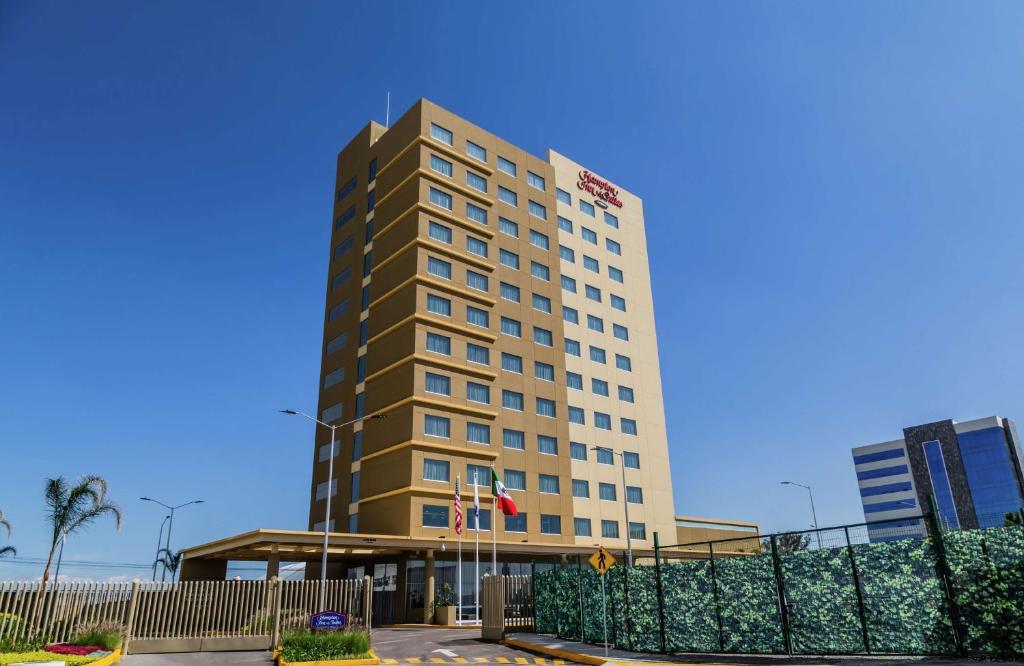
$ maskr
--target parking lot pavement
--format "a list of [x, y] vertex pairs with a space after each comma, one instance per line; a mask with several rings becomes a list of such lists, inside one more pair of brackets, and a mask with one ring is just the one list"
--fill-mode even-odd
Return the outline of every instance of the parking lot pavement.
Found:
[[386, 628], [373, 630], [373, 649], [386, 666], [401, 664], [499, 664], [545, 666], [564, 666], [566, 662], [559, 659], [544, 658], [509, 646], [481, 641], [479, 628], [471, 629], [436, 629], [425, 628]]
[[129, 655], [124, 657], [121, 663], [126, 666], [266, 666], [273, 663], [269, 653], [264, 651], [256, 652], [214, 652], [161, 654], [143, 655]]

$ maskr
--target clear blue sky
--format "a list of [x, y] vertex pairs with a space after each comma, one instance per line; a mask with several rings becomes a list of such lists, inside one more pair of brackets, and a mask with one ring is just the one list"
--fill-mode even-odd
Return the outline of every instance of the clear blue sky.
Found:
[[[387, 90], [398, 114], [423, 95], [540, 156], [550, 146], [644, 197], [678, 512], [758, 520], [766, 530], [805, 527], [810, 521], [805, 495], [777, 483], [785, 478], [814, 484], [823, 525], [861, 520], [849, 447], [897, 437], [905, 424], [997, 414], [1024, 419], [1022, 373], [1024, 174], [1024, 5], [1016, 2], [908, 2], [422, 3], [378, 3], [33, 2], [9, 0], [0, 5], [0, 505], [15, 525], [14, 543], [25, 557], [45, 556], [41, 487], [45, 475], [103, 473], [128, 514], [120, 535], [101, 524], [69, 545], [66, 558], [150, 562], [161, 512], [134, 499], [147, 494], [175, 503], [202, 496], [208, 503], [179, 515], [174, 538], [179, 547], [258, 527], [303, 528], [306, 521], [311, 429], [275, 412], [283, 406], [314, 410], [336, 151], [370, 119], [382, 121]], [[39, 574], [36, 569], [0, 563], [0, 577]]]

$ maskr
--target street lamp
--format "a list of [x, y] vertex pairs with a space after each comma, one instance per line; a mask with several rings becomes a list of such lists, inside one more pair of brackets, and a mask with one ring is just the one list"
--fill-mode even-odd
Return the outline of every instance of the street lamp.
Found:
[[386, 418], [386, 414], [378, 413], [361, 417], [336, 425], [329, 424], [307, 414], [294, 410], [286, 409], [279, 412], [288, 415], [299, 415], [331, 430], [331, 446], [329, 460], [323, 536], [323, 549], [321, 571], [320, 608], [321, 612], [326, 610], [326, 590], [329, 529], [331, 497], [331, 487], [333, 479], [333, 461], [335, 454], [336, 430], [362, 421]]
[[[153, 498], [145, 497], [140, 497], [140, 500], [152, 502], [162, 506], [170, 511], [168, 518], [168, 526], [165, 546], [164, 547], [170, 555], [170, 548], [171, 532], [173, 525], [174, 512], [178, 509], [191, 505], [204, 503], [204, 500], [199, 499], [190, 501], [176, 506], [171, 506]], [[161, 576], [161, 582], [164, 582], [167, 571], [165, 566]]]
[[813, 526], [815, 529], [816, 539], [820, 550], [821, 547], [821, 541], [820, 532], [818, 531], [819, 525], [817, 519], [811, 486], [789, 481], [782, 481], [780, 485], [788, 485], [800, 487], [806, 489], [809, 495], [810, 504], [812, 512]]
[[612, 454], [613, 456], [618, 455], [620, 460], [620, 465], [622, 481], [622, 486], [625, 514], [626, 529], [627, 551], [627, 566], [633, 567], [633, 555], [632, 551], [628, 503], [628, 495], [626, 483], [624, 457], [622, 453], [617, 452], [607, 447], [595, 446], [591, 450], [598, 451], [606, 451]]
[[160, 555], [161, 545], [163, 538], [163, 530], [171, 515], [167, 514], [163, 519], [158, 537], [157, 547], [153, 567], [152, 581], [155, 581], [157, 568]]

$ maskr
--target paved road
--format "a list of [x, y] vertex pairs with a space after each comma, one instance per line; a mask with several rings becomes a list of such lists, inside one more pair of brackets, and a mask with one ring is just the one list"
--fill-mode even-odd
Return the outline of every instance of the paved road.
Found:
[[267, 652], [208, 652], [204, 653], [185, 653], [142, 655], [129, 655], [123, 658], [121, 663], [126, 666], [266, 666], [274, 663]]
[[385, 628], [373, 630], [373, 648], [385, 665], [402, 664], [432, 664], [436, 663], [459, 664], [482, 663], [563, 666], [563, 662], [538, 657], [530, 653], [499, 644], [480, 641], [480, 629]]

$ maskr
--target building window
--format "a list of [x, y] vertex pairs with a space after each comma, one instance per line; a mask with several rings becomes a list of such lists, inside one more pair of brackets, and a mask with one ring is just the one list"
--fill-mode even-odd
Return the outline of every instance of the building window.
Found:
[[592, 272], [599, 273], [600, 271], [599, 267], [599, 263], [597, 259], [584, 255], [583, 262], [584, 268]]
[[360, 471], [356, 471], [351, 474], [350, 495], [350, 503], [358, 502], [360, 494]]
[[427, 351], [444, 355], [450, 356], [451, 352], [451, 341], [450, 337], [428, 332], [426, 340], [426, 347]]
[[361, 311], [366, 311], [370, 304], [371, 293], [371, 289], [370, 285], [366, 285], [362, 287], [361, 294]]
[[582, 238], [587, 242], [594, 244], [597, 244], [597, 234], [592, 230], [586, 227], [581, 227]]
[[583, 384], [582, 375], [571, 371], [566, 371], [566, 382], [567, 388], [581, 390], [583, 389]]
[[614, 337], [626, 341], [630, 340], [629, 339], [628, 327], [618, 324], [613, 324], [613, 333]]
[[522, 357], [508, 353], [502, 351], [502, 369], [506, 371], [521, 374], [523, 369], [523, 362]]
[[613, 294], [610, 297], [610, 302], [612, 307], [620, 311], [625, 312], [626, 310], [626, 304], [624, 298]]
[[599, 464], [614, 465], [614, 455], [611, 449], [603, 448], [597, 448], [597, 461]]
[[586, 298], [600, 303], [602, 300], [601, 290], [598, 288], [591, 285], [585, 285], [585, 292]]
[[555, 515], [541, 514], [541, 533], [548, 535], [559, 535], [561, 532], [559, 515]]
[[466, 151], [468, 155], [480, 161], [485, 162], [487, 161], [487, 152], [485, 148], [471, 141], [467, 140], [466, 143]]
[[326, 354], [329, 355], [334, 353], [342, 349], [347, 345], [348, 335], [347, 333], [343, 333], [328, 342], [326, 346]]
[[467, 422], [467, 433], [466, 438], [468, 442], [490, 445], [490, 426], [486, 424]]
[[428, 481], [449, 482], [450, 478], [450, 464], [448, 461], [424, 458], [423, 465], [423, 479]]
[[624, 276], [622, 270], [615, 267], [609, 266], [608, 271], [609, 277], [613, 280], [620, 283], [624, 283]]
[[341, 367], [329, 373], [324, 376], [323, 384], [324, 390], [343, 381], [345, 377], [345, 368]]
[[448, 505], [423, 505], [422, 510], [422, 521], [424, 527], [444, 528], [448, 528], [449, 524], [448, 513]]
[[643, 504], [643, 497], [642, 488], [633, 486], [626, 486], [626, 499], [628, 503]]
[[368, 182], [372, 183], [376, 178], [377, 174], [378, 164], [377, 158], [373, 158], [369, 164], [368, 171]]
[[630, 522], [628, 526], [630, 539], [637, 540], [646, 540], [646, 533], [645, 524], [643, 523]]
[[427, 270], [428, 273], [447, 280], [451, 280], [452, 271], [452, 267], [451, 263], [434, 257], [428, 257]]
[[468, 186], [476, 190], [483, 192], [487, 192], [487, 183], [486, 179], [479, 175], [470, 171], [466, 171], [466, 182]]
[[507, 335], [514, 337], [521, 338], [521, 322], [507, 317], [501, 317], [501, 333]]
[[466, 248], [469, 253], [486, 258], [488, 255], [488, 246], [486, 242], [471, 236], [467, 236], [466, 243]]
[[336, 232], [355, 217], [356, 207], [354, 204], [348, 209], [336, 220], [334, 228]]
[[489, 349], [485, 347], [472, 343], [467, 343], [467, 361], [478, 364], [489, 366]]
[[333, 259], [337, 260], [351, 250], [353, 246], [353, 236], [349, 235], [337, 246], [334, 248]]
[[523, 411], [524, 405], [524, 398], [522, 393], [504, 389], [502, 392], [502, 407], [506, 409], [517, 411]]
[[546, 183], [544, 178], [532, 172], [528, 171], [527, 176], [527, 181], [529, 185], [537, 189], [544, 191], [546, 188]]
[[534, 343], [544, 346], [551, 347], [553, 346], [553, 335], [551, 331], [546, 329], [534, 326], [533, 329], [533, 339]]
[[506, 235], [517, 238], [519, 237], [518, 224], [503, 217], [499, 217], [499, 231]]
[[531, 229], [529, 232], [529, 242], [533, 245], [542, 249], [547, 250], [549, 249], [549, 239], [547, 235]]
[[[316, 500], [325, 500], [328, 496], [328, 487], [327, 482], [321, 482], [317, 484], [316, 493]], [[338, 479], [332, 479], [330, 486], [330, 496], [333, 497], [337, 495], [337, 487]]]
[[625, 467], [629, 468], [640, 469], [640, 461], [639, 454], [635, 452], [623, 452], [623, 463]]
[[573, 225], [572, 221], [568, 219], [561, 216], [557, 216], [557, 221], [559, 229], [568, 233], [571, 234], [573, 233]]
[[498, 155], [497, 160], [497, 164], [498, 170], [512, 176], [516, 176], [517, 169], [516, 168], [516, 164]]
[[351, 267], [346, 267], [331, 280], [331, 290], [333, 291], [346, 283], [352, 277], [352, 271]]
[[589, 352], [591, 361], [597, 362], [602, 364], [606, 364], [606, 352], [604, 349], [592, 346], [589, 348]]
[[466, 487], [471, 488], [474, 482], [480, 485], [487, 485], [490, 478], [490, 468], [485, 466], [468, 463], [466, 467], [467, 471], [466, 477]]
[[[503, 429], [503, 447], [506, 448], [520, 450], [525, 450], [525, 436], [522, 431], [507, 429]], [[512, 488], [511, 483], [506, 476], [506, 483]], [[523, 490], [524, 488], [517, 488]]]
[[453, 145], [453, 135], [451, 131], [431, 122], [430, 135], [432, 138], [452, 147]]
[[579, 479], [572, 479], [572, 493], [573, 497], [582, 498], [590, 498], [589, 483], [587, 480]]
[[484, 292], [488, 292], [488, 277], [474, 271], [467, 270], [467, 286], [472, 289]]
[[596, 428], [607, 430], [612, 430], [611, 421], [611, 415], [604, 413], [594, 411], [594, 423]]
[[360, 322], [359, 327], [358, 345], [361, 347], [367, 344], [368, 338], [368, 319], [365, 319]]
[[550, 298], [534, 293], [532, 296], [532, 305], [535, 310], [548, 314], [552, 313], [552, 307]]
[[518, 255], [502, 248], [499, 254], [499, 259], [501, 264], [510, 268], [518, 270], [520, 266], [519, 257]]
[[544, 474], [539, 474], [539, 492], [549, 494], [559, 494], [559, 484], [557, 476]]
[[575, 293], [577, 292], [577, 285], [576, 280], [564, 274], [560, 276], [561, 286], [562, 289], [568, 292]]
[[559, 202], [569, 205], [571, 205], [571, 197], [568, 192], [556, 187], [556, 197]]
[[960, 523], [940, 443], [936, 440], [926, 442], [922, 445], [937, 510], [942, 521], [947, 529], [959, 529]]
[[531, 275], [539, 279], [546, 281], [550, 281], [550, 269], [546, 266], [535, 261], [531, 261]]
[[467, 306], [466, 311], [466, 315], [467, 323], [478, 327], [487, 328], [489, 327], [489, 316], [487, 311], [471, 306]]
[[482, 225], [487, 225], [488, 223], [487, 211], [480, 207], [467, 202], [466, 207], [466, 214], [467, 218]]
[[563, 306], [563, 321], [575, 324], [579, 324], [579, 315], [578, 311], [574, 308], [567, 306]]
[[637, 424], [634, 419], [624, 418], [620, 418], [620, 429], [623, 434], [632, 435], [637, 435]]
[[450, 378], [446, 376], [428, 372], [425, 375], [425, 390], [430, 393], [449, 396], [451, 395], [450, 386]]
[[578, 537], [588, 537], [592, 536], [590, 519], [576, 517], [578, 518], [574, 518], [574, 525], [575, 535]]
[[595, 209], [594, 205], [581, 199], [579, 201], [579, 207], [582, 212], [592, 217], [595, 217]]
[[609, 520], [601, 520], [602, 534], [602, 538], [619, 538], [619, 529], [617, 521]]
[[501, 298], [508, 301], [516, 303], [520, 303], [520, 288], [510, 283], [501, 282], [499, 286], [499, 293]]
[[634, 403], [634, 393], [632, 388], [620, 385], [618, 388], [618, 396], [621, 401], [630, 403]]
[[616, 255], [621, 255], [621, 245], [617, 242], [609, 238], [606, 238], [606, 249], [610, 252]]
[[604, 211], [603, 214], [605, 223], [610, 226], [617, 229], [619, 228], [619, 222], [618, 217], [608, 211]]
[[429, 201], [433, 204], [450, 211], [453, 210], [453, 200], [451, 195], [431, 187], [429, 193]]
[[490, 531], [491, 525], [491, 510], [481, 508], [479, 511], [479, 526], [476, 525], [476, 517], [472, 510], [469, 512], [468, 516], [469, 530]]
[[433, 239], [449, 245], [452, 244], [453, 237], [451, 228], [440, 224], [430, 220], [428, 227], [428, 236]]
[[585, 419], [584, 410], [578, 407], [568, 406], [568, 416], [569, 422], [581, 425], [585, 425]]
[[473, 382], [467, 382], [467, 400], [479, 403], [488, 404], [490, 403], [490, 386]]
[[347, 313], [350, 308], [350, 303], [349, 299], [345, 299], [330, 309], [328, 317], [328, 321], [334, 321]]
[[565, 246], [559, 245], [559, 251], [560, 259], [561, 259], [570, 263], [575, 263], [575, 255], [574, 250]]
[[536, 360], [534, 364], [535, 368], [535, 378], [546, 381], [554, 382], [554, 366], [550, 364], [544, 363]]
[[358, 384], [366, 380], [366, 370], [367, 364], [365, 354], [357, 359], [357, 371], [356, 380]]
[[450, 438], [450, 421], [448, 418], [429, 414], [425, 416], [424, 435], [446, 439]]
[[615, 484], [609, 483], [602, 483], [599, 484], [599, 499], [609, 501], [617, 501], [617, 496]]
[[[364, 234], [364, 244], [369, 245], [373, 239], [374, 233], [374, 222], [371, 220], [366, 223]], [[375, 190], [374, 192], [370, 194], [375, 194]]]
[[587, 448], [585, 444], [577, 442], [570, 442], [570, 455], [571, 459], [583, 461], [587, 461]]
[[[358, 532], [358, 514], [350, 514], [348, 521], [348, 532], [354, 534]], [[375, 159], [374, 164], [375, 166], [376, 161]]]
[[901, 459], [905, 457], [905, 453], [903, 449], [892, 449], [888, 450], [854, 456], [854, 464], [858, 465], [871, 462], [894, 459]]
[[609, 393], [609, 386], [607, 382], [596, 378], [592, 378], [592, 393], [603, 396], [608, 397]]
[[362, 456], [363, 430], [358, 430], [353, 433], [352, 458], [353, 462], [359, 461]]
[[529, 199], [528, 204], [528, 208], [530, 215], [546, 220], [546, 207], [538, 202]]
[[341, 201], [357, 188], [357, 179], [354, 175], [349, 181], [338, 190], [337, 197], [337, 201]]
[[592, 315], [587, 315], [588, 327], [591, 330], [602, 333], [604, 332], [604, 327], [603, 320], [599, 317]]
[[427, 294], [427, 311], [436, 314], [448, 317], [451, 317], [451, 300], [432, 294]]
[[578, 341], [567, 338], [565, 338], [565, 352], [567, 355], [579, 357], [581, 356], [581, 345]]
[[538, 435], [537, 440], [538, 452], [542, 454], [551, 455], [557, 455], [557, 440], [555, 437], [544, 435]]
[[432, 154], [430, 157], [430, 168], [434, 171], [439, 173], [450, 178], [453, 174], [453, 167], [452, 163], [437, 156]]
[[556, 404], [554, 400], [538, 397], [536, 400], [536, 415], [551, 418], [556, 418]]
[[498, 197], [500, 201], [511, 206], [518, 206], [518, 197], [516, 192], [500, 186], [498, 188]]
[[505, 533], [527, 533], [527, 514], [521, 512], [516, 516], [505, 516]]
[[363, 277], [369, 276], [372, 268], [372, 251], [366, 253], [363, 258]]

